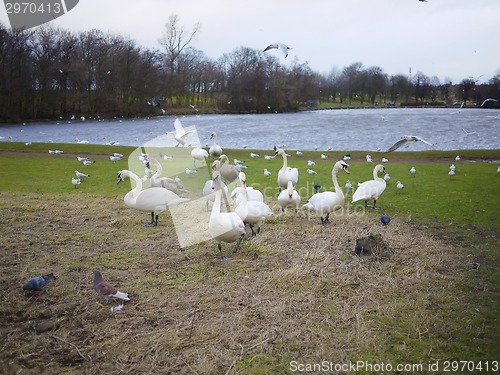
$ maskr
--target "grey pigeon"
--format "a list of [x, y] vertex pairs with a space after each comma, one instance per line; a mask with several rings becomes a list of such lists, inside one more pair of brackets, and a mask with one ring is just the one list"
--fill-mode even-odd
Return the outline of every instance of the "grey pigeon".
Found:
[[390, 218], [389, 216], [385, 214], [381, 214], [380, 217], [380, 221], [381, 221], [383, 225], [385, 225], [389, 224], [391, 219]]
[[42, 291], [49, 281], [54, 280], [58, 278], [52, 274], [54, 273], [51, 273], [46, 275], [41, 276], [37, 276], [29, 279], [23, 286], [24, 291]]
[[99, 270], [93, 270], [94, 280], [94, 288], [98, 294], [102, 296], [107, 303], [111, 299], [119, 299], [125, 301], [129, 301], [128, 294], [119, 291], [113, 286], [104, 280]]

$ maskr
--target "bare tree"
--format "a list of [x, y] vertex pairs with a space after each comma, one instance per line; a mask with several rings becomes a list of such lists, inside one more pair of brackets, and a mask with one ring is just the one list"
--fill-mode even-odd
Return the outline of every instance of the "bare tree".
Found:
[[165, 30], [161, 38], [159, 39], [159, 43], [165, 48], [167, 56], [167, 61], [168, 83], [167, 88], [171, 91], [166, 94], [171, 97], [177, 93], [180, 88], [176, 81], [176, 77], [177, 63], [180, 56], [194, 39], [201, 29], [201, 25], [199, 22], [195, 24], [190, 32], [187, 32], [184, 27], [179, 25], [179, 17], [177, 14], [169, 15], [168, 21], [165, 25]]

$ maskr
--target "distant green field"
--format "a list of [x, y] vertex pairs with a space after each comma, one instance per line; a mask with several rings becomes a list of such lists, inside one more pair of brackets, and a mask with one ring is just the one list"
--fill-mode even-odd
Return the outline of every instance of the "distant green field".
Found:
[[[346, 181], [351, 180], [354, 190], [358, 182], [372, 179], [373, 168], [384, 156], [390, 160], [384, 165], [391, 178], [384, 193], [378, 201], [378, 206], [389, 215], [410, 215], [418, 223], [432, 223], [436, 221], [459, 225], [471, 225], [498, 230], [500, 226], [495, 214], [500, 210], [500, 201], [497, 197], [500, 184], [500, 174], [496, 173], [500, 158], [500, 150], [469, 150], [458, 151], [393, 152], [389, 154], [371, 153], [374, 163], [370, 164], [365, 161], [366, 152], [351, 152], [350, 175], [340, 172], [338, 176], [340, 186], [344, 187]], [[21, 143], [0, 143], [0, 191], [11, 191], [47, 193], [81, 193], [111, 197], [121, 197], [131, 186], [127, 184], [115, 185], [117, 172], [122, 169], [131, 169], [142, 177], [144, 169], [137, 157], [142, 151], [133, 147], [71, 144], [34, 144], [28, 147]], [[321, 151], [307, 151], [298, 157], [294, 151], [289, 151], [288, 165], [299, 168], [299, 180], [297, 189], [305, 202], [313, 193], [313, 185], [318, 182], [323, 190], [332, 190], [331, 170], [334, 162], [342, 158], [343, 152], [323, 152], [329, 159], [321, 159]], [[283, 163], [281, 157], [271, 160], [265, 160], [263, 155], [273, 155], [273, 150], [225, 150], [231, 161], [236, 158], [245, 162], [248, 184], [260, 189], [270, 199], [278, 194], [276, 176]], [[199, 173], [193, 176], [184, 174], [185, 167], [194, 168], [187, 149], [174, 148], [145, 150], [161, 161], [164, 167], [164, 175], [174, 177], [178, 175], [189, 190], [200, 192], [205, 181], [210, 178], [208, 169], [199, 169]], [[90, 175], [77, 189], [70, 183], [76, 169]], [[76, 156], [89, 156], [96, 163], [86, 167], [76, 160]], [[307, 160], [314, 160], [317, 164], [312, 168], [319, 174], [310, 176], [307, 172]], [[112, 162], [108, 157], [115, 152], [122, 153], [125, 157], [122, 161]], [[448, 173], [451, 162], [457, 166], [456, 175], [450, 179]], [[397, 180], [401, 180], [406, 187], [399, 192], [395, 187]], [[160, 153], [177, 155], [167, 161], [160, 158]], [[349, 202], [353, 192], [346, 191], [346, 207], [353, 206]], [[61, 155], [49, 154], [48, 150], [60, 149], [65, 152]], [[409, 170], [414, 165], [417, 170], [416, 176], [411, 178]], [[271, 171], [272, 176], [266, 177], [263, 173], [264, 167]], [[260, 157], [251, 159], [250, 152], [258, 153]], [[461, 155], [461, 161], [454, 161], [457, 154]]]

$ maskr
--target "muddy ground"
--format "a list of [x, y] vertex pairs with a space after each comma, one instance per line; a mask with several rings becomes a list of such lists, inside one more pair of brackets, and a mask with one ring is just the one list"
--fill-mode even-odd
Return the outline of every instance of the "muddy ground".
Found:
[[[451, 355], [450, 350], [456, 324], [449, 321], [449, 311], [469, 308], [458, 292], [474, 269], [474, 259], [468, 250], [438, 240], [411, 223], [408, 217], [394, 217], [389, 226], [383, 227], [374, 212], [333, 217], [331, 226], [321, 227], [318, 218], [295, 216], [292, 212], [277, 216], [264, 225], [259, 237], [243, 242], [242, 249], [227, 261], [220, 260], [215, 242], [209, 241], [181, 250], [171, 219], [163, 213], [157, 228], [144, 228], [141, 224], [148, 216], [123, 206], [122, 200], [86, 196], [0, 193], [1, 272], [0, 345], [0, 373], [46, 373], [103, 374], [119, 373], [142, 374], [170, 374], [281, 373], [289, 371], [289, 361], [314, 362], [325, 360], [341, 363], [366, 358], [390, 361], [426, 361]], [[92, 288], [92, 269], [99, 269], [107, 280], [131, 296], [123, 311], [112, 313]], [[355, 239], [378, 232], [394, 251], [394, 256], [385, 260], [377, 256], [359, 257], [354, 254]], [[22, 284], [30, 277], [52, 272], [59, 277], [39, 296], [22, 291]], [[223, 251], [230, 253], [231, 246], [226, 244]]]

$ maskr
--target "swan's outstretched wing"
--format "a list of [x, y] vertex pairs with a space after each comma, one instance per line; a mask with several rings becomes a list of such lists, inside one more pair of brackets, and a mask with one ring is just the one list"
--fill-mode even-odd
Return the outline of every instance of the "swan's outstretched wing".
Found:
[[176, 119], [174, 123], [174, 126], [176, 130], [176, 132], [183, 133], [185, 132], [181, 122], [179, 119]]

